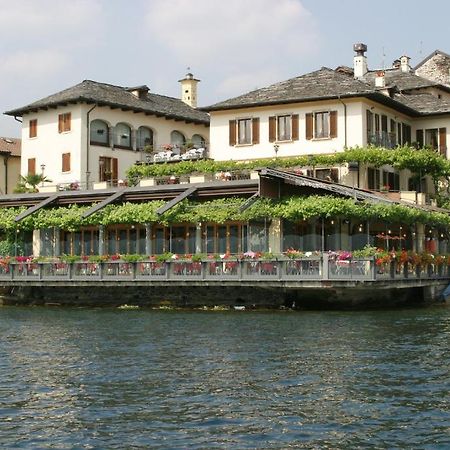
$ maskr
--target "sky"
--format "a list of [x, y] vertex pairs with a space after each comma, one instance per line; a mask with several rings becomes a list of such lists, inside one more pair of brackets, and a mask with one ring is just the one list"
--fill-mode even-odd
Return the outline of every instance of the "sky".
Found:
[[[189, 71], [201, 81], [198, 87], [199, 106], [205, 106], [280, 81], [319, 69], [324, 66], [334, 68], [340, 65], [353, 65], [353, 43], [362, 42], [366, 44], [369, 69], [389, 67], [395, 59], [404, 54], [410, 56], [413, 67], [437, 48], [450, 54], [450, 2], [446, 0], [429, 0], [419, 5], [410, 0], [121, 0], [0, 0], [0, 108], [2, 112], [25, 105], [88, 79], [123, 86], [148, 85], [153, 93], [179, 97], [181, 92], [179, 81]], [[11, 117], [0, 115], [0, 137], [20, 137], [20, 124]]]

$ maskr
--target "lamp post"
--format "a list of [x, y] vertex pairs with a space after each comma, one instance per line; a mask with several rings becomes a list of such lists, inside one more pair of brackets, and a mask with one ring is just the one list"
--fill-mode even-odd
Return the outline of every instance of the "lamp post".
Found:
[[274, 147], [275, 157], [276, 159], [277, 157], [277, 155], [279, 150], [279, 146], [278, 144], [274, 144], [273, 149]]
[[44, 173], [46, 165], [45, 164], [41, 164], [41, 186], [44, 186]]

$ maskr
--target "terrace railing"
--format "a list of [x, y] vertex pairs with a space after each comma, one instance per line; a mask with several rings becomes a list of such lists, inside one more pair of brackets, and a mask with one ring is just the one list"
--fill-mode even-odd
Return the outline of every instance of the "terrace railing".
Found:
[[183, 260], [173, 260], [160, 262], [151, 260], [128, 262], [120, 260], [101, 262], [90, 262], [82, 261], [70, 263], [61, 261], [45, 262], [0, 262], [0, 281], [43, 281], [129, 281], [166, 281], [170, 282], [185, 281], [271, 281], [306, 281], [310, 280], [321, 281], [394, 281], [410, 279], [444, 279], [450, 277], [450, 266], [432, 263], [419, 265], [394, 261], [377, 265], [374, 258], [335, 259], [324, 253], [323, 255], [293, 259], [281, 258], [267, 259], [228, 259], [218, 260], [210, 259], [201, 261]]

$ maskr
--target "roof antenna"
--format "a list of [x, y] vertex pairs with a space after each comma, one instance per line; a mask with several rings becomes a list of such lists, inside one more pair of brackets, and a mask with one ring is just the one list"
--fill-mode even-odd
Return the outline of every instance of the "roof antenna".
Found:
[[385, 69], [385, 58], [386, 56], [384, 46], [382, 48], [382, 68], [384, 72]]
[[419, 53], [422, 58], [423, 50], [423, 41], [420, 41], [420, 46]]

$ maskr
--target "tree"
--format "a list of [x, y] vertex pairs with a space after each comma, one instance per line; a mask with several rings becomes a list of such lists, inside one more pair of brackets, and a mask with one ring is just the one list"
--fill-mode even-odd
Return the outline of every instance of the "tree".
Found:
[[29, 174], [25, 176], [21, 176], [17, 186], [14, 190], [15, 193], [30, 192], [38, 192], [38, 185], [47, 182], [53, 182], [51, 180], [41, 174]]

